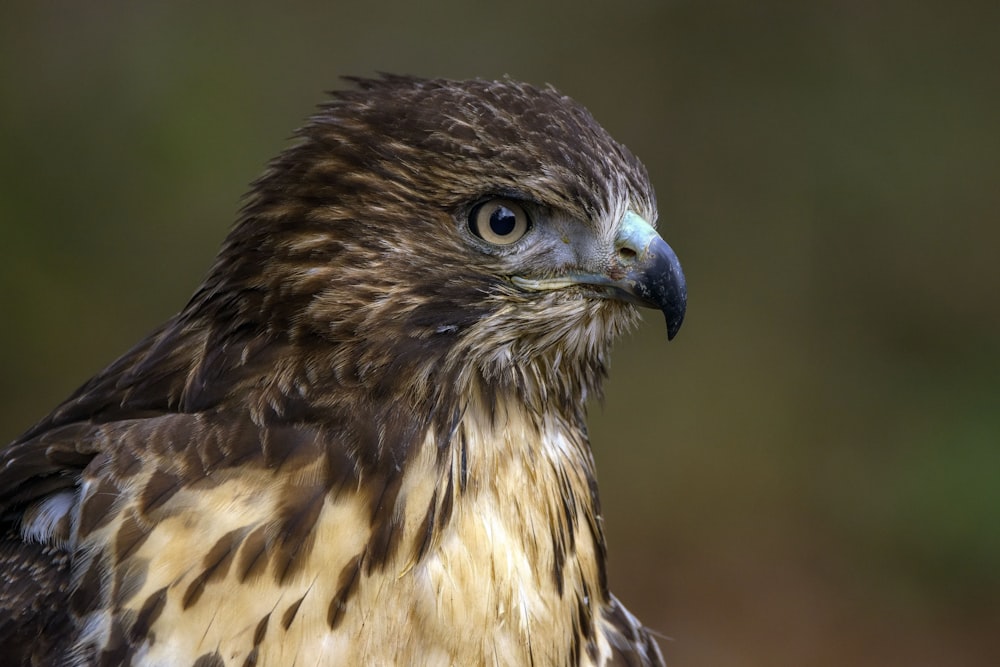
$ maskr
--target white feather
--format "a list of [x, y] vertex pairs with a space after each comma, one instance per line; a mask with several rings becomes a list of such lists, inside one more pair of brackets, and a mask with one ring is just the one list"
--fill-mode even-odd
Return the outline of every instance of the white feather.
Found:
[[76, 492], [67, 490], [48, 497], [28, 509], [24, 514], [24, 520], [21, 528], [23, 539], [29, 542], [47, 543], [51, 542], [60, 522], [69, 515], [76, 502]]

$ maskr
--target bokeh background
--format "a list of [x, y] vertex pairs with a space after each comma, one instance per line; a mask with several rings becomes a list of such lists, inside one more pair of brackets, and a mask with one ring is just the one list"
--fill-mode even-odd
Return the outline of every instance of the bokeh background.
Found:
[[592, 408], [592, 428], [608, 530], [612, 588], [658, 632], [671, 666], [1000, 665], [1000, 219], [1000, 3], [649, 1], [639, 2], [371, 3], [3, 3], [0, 24], [0, 438], [7, 442], [184, 303], [204, 273], [249, 183], [340, 75], [385, 71], [447, 77], [502, 76], [551, 83], [584, 103], [606, 127], [644, 160], [658, 189], [661, 227], [685, 265], [690, 289], [689, 317], [678, 339], [670, 345], [655, 313], [617, 351], [605, 402]]

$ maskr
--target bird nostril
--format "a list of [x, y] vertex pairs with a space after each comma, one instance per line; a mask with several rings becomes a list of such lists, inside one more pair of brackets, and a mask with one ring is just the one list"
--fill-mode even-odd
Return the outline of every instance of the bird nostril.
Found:
[[625, 264], [631, 264], [635, 262], [638, 256], [636, 251], [631, 248], [625, 247], [620, 247], [618, 250], [618, 255], [620, 260]]

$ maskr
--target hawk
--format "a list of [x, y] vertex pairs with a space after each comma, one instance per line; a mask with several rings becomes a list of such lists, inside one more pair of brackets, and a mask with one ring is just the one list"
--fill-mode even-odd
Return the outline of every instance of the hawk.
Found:
[[382, 75], [334, 93], [255, 183], [207, 277], [184, 308], [0, 452], [0, 640], [6, 664], [87, 666], [546, 665], [662, 665], [655, 639], [607, 590], [605, 541], [585, 417], [585, 402], [600, 393], [612, 341], [638, 319], [637, 304], [662, 310], [671, 339], [685, 316], [686, 286], [676, 255], [655, 230], [655, 198], [644, 167], [579, 105], [555, 90], [513, 82], [429, 80]]

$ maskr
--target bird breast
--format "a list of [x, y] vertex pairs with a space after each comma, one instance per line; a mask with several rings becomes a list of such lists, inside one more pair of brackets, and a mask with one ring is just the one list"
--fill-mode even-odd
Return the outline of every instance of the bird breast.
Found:
[[[149, 625], [133, 662], [140, 665], [209, 664], [213, 665], [416, 664], [566, 664], [583, 659], [597, 663], [610, 652], [598, 629], [603, 595], [603, 542], [590, 483], [593, 465], [583, 433], [548, 416], [541, 422], [513, 404], [491, 411], [467, 410], [444, 457], [431, 431], [406, 463], [392, 505], [372, 507], [360, 490], [324, 494], [309, 513], [313, 523], [290, 569], [273, 529], [273, 516], [287, 511], [288, 498], [313, 496], [289, 492], [288, 484], [307, 487], [320, 473], [305, 468], [292, 478], [243, 469], [204, 487], [193, 485], [176, 492], [164, 506], [162, 518], [124, 564], [134, 572], [118, 610], [93, 612], [84, 641], [101, 646], [109, 640], [116, 615]], [[112, 522], [90, 537], [91, 547], [116, 535], [130, 510], [126, 502]], [[375, 526], [388, 513], [400, 547], [390, 550], [378, 547], [384, 536]]]

